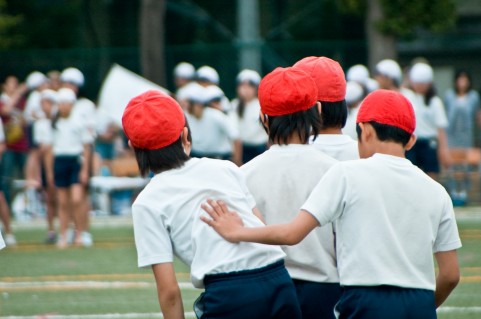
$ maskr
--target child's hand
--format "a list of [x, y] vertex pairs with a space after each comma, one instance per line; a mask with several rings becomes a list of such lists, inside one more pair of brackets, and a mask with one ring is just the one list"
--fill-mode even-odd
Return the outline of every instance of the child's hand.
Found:
[[233, 211], [229, 211], [225, 203], [221, 201], [211, 200], [207, 200], [207, 204], [201, 204], [202, 209], [210, 215], [211, 219], [207, 217], [203, 216], [200, 217], [202, 221], [206, 223], [210, 226], [225, 239], [230, 242], [235, 243], [239, 242], [237, 234], [243, 229], [243, 222], [237, 213]]

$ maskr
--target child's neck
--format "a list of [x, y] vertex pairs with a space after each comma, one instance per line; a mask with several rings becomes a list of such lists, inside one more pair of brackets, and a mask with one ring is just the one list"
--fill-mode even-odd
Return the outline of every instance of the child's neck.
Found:
[[405, 158], [405, 151], [406, 151], [402, 145], [398, 143], [390, 142], [378, 142], [375, 148], [374, 147], [375, 153], [377, 153], [384, 154], [398, 157]]
[[342, 132], [341, 128], [325, 128], [320, 130], [320, 134], [338, 135], [342, 135]]

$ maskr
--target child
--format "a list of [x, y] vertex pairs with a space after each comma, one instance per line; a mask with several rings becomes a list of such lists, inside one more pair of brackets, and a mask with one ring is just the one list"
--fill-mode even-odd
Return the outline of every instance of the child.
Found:
[[88, 178], [88, 169], [86, 157], [90, 143], [92, 143], [92, 136], [85, 125], [79, 122], [77, 118], [72, 115], [72, 111], [76, 101], [76, 97], [75, 92], [67, 88], [63, 88], [58, 91], [58, 115], [52, 122], [53, 131], [50, 141], [46, 141], [46, 144], [51, 145], [47, 158], [48, 162], [47, 167], [47, 183], [52, 185], [52, 180], [57, 188], [58, 211], [60, 226], [60, 232], [57, 244], [58, 248], [65, 249], [68, 245], [67, 230], [72, 213], [76, 227], [75, 244], [81, 246], [87, 246], [83, 240], [85, 229], [85, 219], [82, 201], [85, 198], [83, 185]]
[[199, 220], [200, 206], [207, 196], [214, 195], [229, 201], [239, 211], [244, 223], [252, 227], [258, 227], [264, 225], [256, 215], [255, 203], [247, 188], [242, 174], [235, 165], [227, 161], [189, 158], [191, 146], [190, 132], [181, 107], [170, 97], [158, 91], [148, 91], [131, 100], [125, 110], [122, 120], [124, 130], [135, 153], [141, 173], [145, 176], [151, 172], [156, 174], [135, 201], [132, 207], [135, 239], [138, 255], [138, 266], [143, 267], [151, 266], [156, 280], [159, 302], [164, 318], [183, 318], [183, 309], [181, 297], [173, 266], [174, 254], [191, 267], [191, 278], [195, 287], [205, 287], [205, 292], [196, 302], [195, 308], [198, 318], [252, 318], [300, 318], [300, 312], [292, 282], [283, 264], [284, 254], [280, 248], [250, 243], [230, 244]]
[[268, 139], [267, 135], [263, 127], [259, 121], [259, 117], [260, 107], [258, 97], [258, 87], [261, 79], [259, 74], [255, 71], [246, 69], [240, 72], [237, 77], [237, 98], [231, 102], [232, 108], [232, 115], [239, 129], [240, 138], [242, 142], [242, 163], [247, 163], [252, 159], [266, 151]]
[[38, 146], [40, 163], [41, 163], [41, 185], [45, 195], [46, 203], [48, 232], [45, 243], [50, 244], [55, 244], [57, 240], [57, 236], [54, 227], [54, 219], [56, 215], [56, 195], [54, 182], [51, 177], [48, 181], [46, 174], [49, 169], [47, 166], [48, 161], [47, 157], [49, 153], [50, 145], [52, 137], [52, 119], [55, 115], [57, 111], [57, 93], [49, 88], [41, 92], [41, 109], [44, 113], [44, 117], [36, 120], [33, 125], [33, 137], [34, 143]]
[[[361, 106], [357, 117], [360, 155], [363, 160], [339, 162], [326, 173], [302, 207], [300, 213], [289, 223], [256, 228], [244, 228], [234, 214], [228, 212], [225, 204], [209, 201], [214, 209], [207, 205], [202, 205], [213, 219], [201, 218], [231, 242], [246, 241], [261, 242], [267, 244], [296, 244], [313, 229], [337, 220], [336, 235], [339, 277], [344, 292], [336, 308], [339, 318], [436, 318], [436, 308], [443, 303], [459, 281], [459, 269], [456, 252], [461, 246], [451, 201], [445, 189], [412, 164], [404, 156], [405, 150], [410, 149], [415, 142], [415, 120], [414, 111], [409, 101], [397, 92], [379, 90], [368, 95]], [[435, 279], [433, 252], [440, 271]]]
[[319, 135], [315, 140], [311, 137], [311, 143], [315, 148], [332, 157], [338, 160], [350, 160], [359, 158], [357, 142], [348, 136], [342, 134], [342, 128], [345, 126], [347, 117], [347, 108], [345, 100], [346, 88], [346, 82], [344, 73], [339, 63], [326, 57], [307, 57], [295, 63], [294, 68], [298, 68], [309, 74], [315, 81], [318, 87], [318, 100], [321, 104], [321, 119], [322, 127]]
[[[305, 202], [320, 179], [337, 161], [307, 144], [312, 133], [315, 140], [321, 127], [319, 111], [320, 104], [317, 100], [317, 87], [313, 79], [301, 70], [293, 68], [278, 68], [262, 79], [259, 88], [259, 96], [261, 108], [261, 120], [268, 134], [271, 148], [241, 167], [246, 176], [248, 187], [265, 218], [267, 224], [273, 224], [287, 222], [292, 219], [299, 208]], [[309, 234], [299, 245], [283, 248], [286, 254], [286, 266], [295, 284], [303, 318], [333, 318], [333, 308], [340, 298], [341, 290], [337, 271], [333, 230], [332, 225], [328, 225]]]
[[353, 140], [357, 140], [356, 124], [357, 114], [361, 103], [364, 97], [364, 91], [361, 85], [356, 82], [352, 81], [348, 81], [346, 84], [346, 102], [348, 109], [348, 114], [345, 127], [342, 129], [343, 134], [350, 136]]

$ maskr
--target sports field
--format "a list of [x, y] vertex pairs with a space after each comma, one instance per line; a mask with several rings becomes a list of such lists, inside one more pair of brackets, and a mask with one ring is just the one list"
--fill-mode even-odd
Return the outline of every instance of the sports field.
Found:
[[[105, 218], [94, 220], [92, 231], [95, 239], [95, 246], [89, 249], [73, 248], [62, 251], [42, 243], [45, 235], [44, 223], [38, 221], [30, 225], [15, 225], [18, 244], [16, 248], [8, 248], [0, 252], [0, 318], [27, 319], [67, 318], [71, 319], [100, 318], [161, 318], [153, 278], [150, 269], [140, 270], [136, 267], [136, 256], [130, 219], [126, 218]], [[465, 319], [470, 318], [481, 318], [481, 208], [457, 210], [458, 222], [464, 247], [459, 252], [462, 270], [462, 280], [455, 292], [439, 311], [439, 318]], [[192, 312], [192, 304], [201, 291], [193, 288], [189, 282], [188, 267], [178, 262], [177, 267], [178, 279], [181, 285], [187, 319], [195, 317]]]

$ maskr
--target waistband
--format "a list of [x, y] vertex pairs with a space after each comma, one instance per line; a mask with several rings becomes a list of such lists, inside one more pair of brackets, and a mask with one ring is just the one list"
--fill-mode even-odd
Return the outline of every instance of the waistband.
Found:
[[242, 279], [251, 279], [256, 277], [260, 275], [264, 275], [275, 272], [280, 270], [285, 269], [284, 262], [283, 258], [278, 261], [263, 267], [254, 269], [238, 271], [226, 273], [206, 275], [204, 278], [204, 285], [206, 286], [213, 283], [221, 281], [235, 280]]
[[54, 159], [63, 160], [77, 160], [81, 158], [81, 157], [80, 153], [79, 155], [54, 155]]
[[381, 292], [390, 291], [397, 291], [402, 292], [415, 291], [433, 293], [435, 292], [432, 290], [421, 288], [414, 288], [404, 287], [389, 285], [378, 285], [376, 286], [341, 286], [343, 290], [348, 291], [360, 290], [369, 291], [377, 291]]

